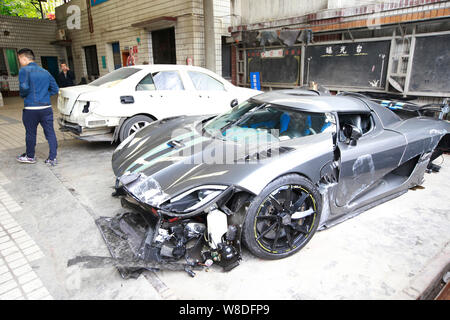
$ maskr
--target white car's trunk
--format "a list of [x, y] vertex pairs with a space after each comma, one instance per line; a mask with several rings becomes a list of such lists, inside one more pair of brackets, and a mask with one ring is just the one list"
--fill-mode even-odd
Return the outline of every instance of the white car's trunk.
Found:
[[77, 86], [64, 88], [60, 89], [58, 100], [58, 109], [61, 114], [70, 117], [72, 113], [74, 108], [77, 104], [76, 102], [81, 94], [93, 91], [98, 90], [98, 87], [94, 86], [84, 85], [80, 85], [82, 86]]

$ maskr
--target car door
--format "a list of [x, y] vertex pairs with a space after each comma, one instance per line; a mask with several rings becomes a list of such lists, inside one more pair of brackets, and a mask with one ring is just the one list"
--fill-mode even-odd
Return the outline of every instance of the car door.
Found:
[[158, 93], [155, 85], [153, 79], [152, 73], [148, 72], [143, 78], [141, 78], [135, 87], [135, 91], [133, 95], [134, 103], [127, 106], [128, 108], [133, 110], [132, 112], [133, 114], [144, 113], [151, 114], [155, 117], [159, 119], [165, 117], [164, 109], [157, 107], [161, 104], [162, 98]]
[[[397, 167], [400, 161], [405, 148], [405, 138], [399, 133], [384, 129], [380, 120], [374, 112], [369, 112], [365, 113], [338, 113], [339, 123], [339, 129], [337, 143], [340, 153], [339, 165], [340, 169], [337, 191], [335, 200], [337, 207], [350, 206], [355, 206], [355, 209], [369, 203], [378, 195], [377, 191], [372, 192], [379, 185], [387, 182], [382, 180], [386, 175]], [[354, 146], [346, 140], [342, 130], [344, 124], [351, 124], [359, 128], [363, 134], [358, 140]], [[379, 191], [383, 191], [382, 187]]]
[[230, 108], [231, 102], [234, 98], [231, 93], [227, 91], [225, 84], [209, 75], [200, 71], [187, 70], [187, 75], [192, 82], [195, 91], [200, 103], [200, 107], [203, 114], [213, 114], [227, 112]]
[[161, 99], [161, 106], [169, 116], [188, 115], [196, 115], [201, 114], [196, 112], [193, 107], [198, 103], [192, 90], [189, 90], [189, 84], [183, 78], [180, 71], [176, 70], [163, 70], [152, 74], [153, 79], [156, 87], [157, 93]]
[[195, 103], [193, 94], [185, 89], [185, 85], [181, 78], [180, 73], [176, 70], [163, 70], [147, 74], [136, 86], [136, 96], [140, 105], [144, 105], [145, 112], [153, 115], [158, 119], [175, 116], [193, 114], [188, 107], [189, 106]]

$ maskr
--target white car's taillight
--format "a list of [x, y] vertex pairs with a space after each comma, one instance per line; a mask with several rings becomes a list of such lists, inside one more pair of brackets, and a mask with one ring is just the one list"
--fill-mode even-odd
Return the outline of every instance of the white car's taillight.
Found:
[[81, 111], [81, 112], [85, 114], [93, 112], [96, 109], [99, 104], [98, 102], [94, 101], [77, 101], [78, 105], [78, 107]]

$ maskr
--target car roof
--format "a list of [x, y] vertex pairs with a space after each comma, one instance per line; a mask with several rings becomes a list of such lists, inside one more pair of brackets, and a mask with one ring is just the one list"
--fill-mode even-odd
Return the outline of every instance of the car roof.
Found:
[[216, 73], [208, 69], [200, 67], [190, 65], [168, 64], [151, 64], [147, 65], [137, 65], [125, 67], [123, 68], [136, 68], [141, 69], [141, 71], [149, 72], [150, 73], [162, 71], [174, 71], [172, 70], [178, 71], [182, 70], [189, 71], [194, 71], [201, 72], [210, 76], [228, 85], [231, 85], [231, 83]]
[[124, 67], [125, 68], [137, 68], [150, 71], [163, 70], [183, 70], [200, 71], [208, 73], [213, 73], [213, 72], [207, 69], [200, 67], [188, 65], [170, 64], [150, 64], [146, 65], [136, 65]]
[[324, 113], [327, 112], [340, 112], [347, 113], [358, 112], [369, 113], [371, 110], [365, 102], [361, 99], [349, 96], [318, 96], [302, 94], [297, 90], [281, 90], [279, 91], [272, 91], [255, 96], [251, 99], [261, 102], [290, 107], [297, 108], [303, 111]]

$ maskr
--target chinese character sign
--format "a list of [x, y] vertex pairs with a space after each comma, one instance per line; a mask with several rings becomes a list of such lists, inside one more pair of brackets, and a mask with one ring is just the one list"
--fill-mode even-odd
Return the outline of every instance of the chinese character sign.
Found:
[[314, 81], [324, 86], [333, 87], [343, 87], [366, 88], [381, 90], [385, 90], [386, 86], [387, 69], [389, 60], [390, 47], [391, 41], [378, 41], [356, 42], [346, 41], [342, 43], [335, 43], [307, 46], [305, 56], [304, 80], [308, 83]]
[[252, 89], [261, 90], [260, 76], [260, 72], [252, 72], [250, 73], [251, 87]]

